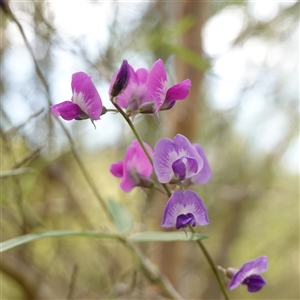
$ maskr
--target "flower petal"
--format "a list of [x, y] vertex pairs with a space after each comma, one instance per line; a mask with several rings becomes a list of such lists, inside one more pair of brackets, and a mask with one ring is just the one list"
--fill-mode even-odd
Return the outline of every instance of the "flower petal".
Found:
[[177, 134], [174, 138], [174, 142], [176, 149], [177, 153], [181, 156], [179, 157], [185, 156], [188, 160], [188, 158], [192, 158], [196, 160], [198, 166], [197, 169], [193, 166], [192, 165], [192, 161], [189, 161], [190, 164], [187, 170], [186, 178], [189, 178], [200, 172], [203, 167], [203, 160], [200, 156], [196, 149], [192, 146], [189, 140], [184, 136], [180, 134]]
[[266, 286], [266, 282], [262, 276], [258, 275], [251, 275], [251, 276], [245, 279], [242, 283], [247, 285], [247, 288], [249, 292], [256, 292], [260, 290], [265, 284]]
[[163, 138], [157, 142], [154, 149], [153, 160], [153, 164], [155, 172], [160, 183], [168, 183], [172, 178], [173, 174], [172, 165], [174, 161], [181, 158], [178, 154], [176, 150], [176, 146], [172, 140], [167, 138]]
[[204, 226], [209, 224], [208, 214], [205, 206], [203, 202], [199, 196], [192, 190], [188, 190], [184, 192], [179, 190], [173, 193], [169, 199], [165, 207], [163, 214], [162, 223], [162, 227], [176, 227], [177, 219], [179, 215], [186, 214], [192, 213], [196, 222], [196, 225], [200, 225]]
[[78, 105], [81, 109], [83, 111], [94, 120], [99, 120], [102, 110], [102, 102], [99, 94], [97, 90], [92, 81], [90, 76], [83, 72], [77, 72], [79, 73], [74, 73], [72, 77], [72, 81], [71, 85], [73, 94], [72, 101]]
[[129, 64], [130, 78], [126, 88], [124, 90], [117, 98], [117, 103], [123, 108], [133, 111], [137, 110], [141, 104], [147, 102], [148, 98], [147, 93], [147, 89], [146, 84], [149, 71], [143, 68], [139, 69], [135, 72], [133, 68]]
[[233, 277], [228, 287], [231, 290], [242, 284], [244, 280], [252, 275], [257, 275], [267, 270], [268, 260], [267, 256], [261, 256], [244, 264], [241, 268]]
[[64, 101], [64, 102], [57, 104], [51, 106], [51, 112], [56, 116], [61, 116], [63, 119], [68, 120], [72, 120], [79, 116], [81, 113], [82, 112], [79, 106], [76, 104], [70, 101]]
[[[134, 187], [140, 185], [142, 181], [144, 182], [146, 178], [150, 177], [152, 173], [153, 168], [151, 163], [140, 145], [136, 139], [127, 149], [123, 165], [123, 179], [120, 185], [123, 191], [128, 192]], [[152, 150], [150, 146], [145, 143], [144, 144], [151, 157], [152, 155]]]
[[186, 165], [186, 171], [185, 178], [189, 178], [197, 174], [202, 169], [203, 165], [203, 161], [195, 148], [191, 144], [187, 138], [179, 134], [174, 137], [174, 142], [170, 139], [164, 138], [158, 141], [154, 148], [153, 163], [154, 169], [159, 181], [162, 183], [168, 183], [172, 179], [173, 173], [173, 164], [175, 161], [184, 157], [183, 161]]
[[176, 222], [176, 229], [184, 228], [188, 226], [192, 226], [194, 227], [196, 226], [196, 222], [194, 217], [192, 213], [187, 213], [189, 214], [182, 214], [177, 217]]
[[160, 110], [164, 110], [169, 109], [173, 107], [175, 103], [174, 102], [179, 100], [183, 100], [186, 99], [190, 91], [191, 84], [191, 80], [189, 79], [187, 79], [175, 85], [168, 89], [166, 94], [166, 98], [163, 104], [160, 109]]
[[147, 83], [147, 87], [150, 98], [156, 102], [156, 112], [159, 110], [165, 100], [166, 95], [168, 86], [167, 77], [163, 62], [160, 58], [153, 65], [149, 72]]
[[207, 158], [203, 149], [201, 145], [197, 144], [193, 144], [194, 148], [195, 148], [202, 159], [203, 161], [203, 167], [200, 171], [199, 173], [192, 177], [192, 182], [201, 184], [205, 184], [211, 179], [212, 175], [212, 171], [208, 162]]
[[123, 161], [119, 161], [111, 165], [110, 170], [110, 171], [115, 177], [122, 178], [123, 176]]

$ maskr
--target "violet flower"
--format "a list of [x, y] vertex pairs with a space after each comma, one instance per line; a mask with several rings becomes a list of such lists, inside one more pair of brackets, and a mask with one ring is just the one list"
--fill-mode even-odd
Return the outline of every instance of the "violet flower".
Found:
[[201, 145], [199, 144], [193, 144], [194, 148], [195, 148], [202, 159], [203, 161], [203, 166], [199, 173], [190, 178], [192, 183], [205, 184], [211, 179], [212, 175], [212, 171], [208, 162], [207, 158], [203, 149]]
[[168, 183], [173, 179], [182, 181], [183, 180], [191, 177], [199, 173], [203, 167], [203, 160], [199, 154], [196, 149], [185, 136], [179, 134], [174, 137], [174, 142], [170, 139], [166, 138], [159, 140], [156, 144], [154, 149], [153, 162], [154, 169], [158, 179], [162, 183]]
[[72, 90], [72, 96], [71, 101], [65, 101], [61, 103], [57, 104], [51, 106], [51, 112], [56, 116], [60, 116], [66, 120], [81, 120], [89, 118], [93, 121], [94, 120], [99, 120], [102, 112], [102, 102], [97, 90], [92, 81], [90, 76], [83, 72], [73, 73], [72, 78], [71, 86]]
[[119, 95], [127, 86], [130, 76], [130, 72], [129, 65], [127, 61], [128, 60], [123, 60], [123, 62], [118, 72], [113, 76], [111, 85], [110, 90], [110, 95], [113, 97], [115, 97]]
[[[110, 171], [115, 177], [122, 178], [120, 185], [121, 189], [125, 192], [130, 192], [135, 186], [148, 187], [152, 186], [153, 183], [150, 177], [152, 173], [153, 168], [151, 163], [137, 140], [134, 140], [132, 144], [127, 148], [125, 156], [124, 161], [120, 161], [115, 163], [111, 165]], [[152, 156], [153, 152], [150, 146], [146, 142], [144, 144], [149, 154]]]
[[160, 58], [153, 65], [149, 73], [147, 83], [147, 88], [149, 95], [155, 102], [155, 114], [160, 110], [167, 110], [173, 107], [176, 101], [186, 99], [190, 91], [191, 82], [189, 78], [169, 88], [168, 84], [167, 77], [163, 62]]
[[[141, 68], [136, 71], [132, 68], [132, 66], [128, 64], [129, 75], [129, 79], [127, 83], [126, 87], [122, 92], [118, 94], [114, 101], [121, 107], [126, 109], [127, 111], [131, 112], [139, 110], [144, 105], [150, 103], [147, 103], [149, 99], [146, 86], [148, 74], [148, 70]], [[116, 77], [120, 70], [113, 76], [110, 87], [111, 92]], [[150, 105], [151, 107], [151, 102]]]
[[246, 263], [238, 270], [234, 268], [228, 268], [226, 271], [226, 275], [231, 278], [232, 278], [230, 283], [228, 287], [230, 291], [231, 290], [237, 287], [241, 284], [247, 285], [248, 291], [251, 292], [256, 292], [260, 290], [266, 283], [263, 277], [258, 274], [267, 271], [268, 260], [268, 256], [261, 256], [257, 258]]
[[205, 226], [205, 225], [209, 224], [208, 214], [205, 206], [203, 202], [196, 192], [189, 190], [185, 191], [178, 190], [172, 194], [167, 203], [164, 210], [163, 214], [162, 223], [162, 227], [176, 227], [176, 229], [185, 228], [189, 226], [195, 227], [197, 225]]

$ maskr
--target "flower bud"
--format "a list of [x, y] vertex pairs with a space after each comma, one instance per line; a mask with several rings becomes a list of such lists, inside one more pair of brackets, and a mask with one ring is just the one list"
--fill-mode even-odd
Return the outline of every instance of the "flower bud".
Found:
[[111, 90], [111, 96], [114, 97], [118, 96], [126, 87], [128, 83], [130, 75], [129, 66], [127, 60], [123, 60], [123, 62], [116, 77], [115, 81]]
[[7, 13], [9, 12], [8, 0], [0, 0], [0, 4], [1, 10], [2, 8], [4, 12]]

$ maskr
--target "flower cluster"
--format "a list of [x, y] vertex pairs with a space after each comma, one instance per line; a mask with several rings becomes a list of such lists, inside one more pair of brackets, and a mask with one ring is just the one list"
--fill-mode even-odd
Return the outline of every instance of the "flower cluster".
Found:
[[[169, 198], [163, 211], [161, 226], [167, 228], [171, 226], [185, 231], [187, 227], [204, 226], [209, 224], [208, 213], [204, 203], [195, 191], [187, 188], [194, 184], [207, 184], [212, 176], [212, 171], [202, 146], [198, 144], [193, 144], [184, 136], [178, 133], [173, 139], [163, 138], [156, 143], [153, 150], [149, 145], [141, 140], [137, 133], [133, 130], [137, 138], [127, 149], [123, 160], [112, 164], [110, 170], [113, 176], [121, 179], [120, 188], [125, 192], [130, 192], [134, 187], [151, 188], [159, 188], [157, 184], [161, 184], [167, 192]], [[117, 72], [113, 75], [108, 92], [110, 101], [126, 120], [133, 127], [131, 119], [138, 113], [155, 115], [160, 111], [169, 110], [175, 105], [176, 101], [186, 99], [190, 92], [191, 80], [187, 79], [170, 87], [168, 82], [165, 68], [162, 60], [158, 59], [149, 70], [142, 68], [135, 70], [125, 59]], [[99, 120], [101, 115], [109, 111], [102, 104], [101, 98], [90, 77], [84, 71], [73, 74], [71, 83], [72, 95], [71, 100], [50, 106], [52, 113], [56, 116], [60, 116], [66, 120], [76, 120], [91, 119], [91, 121]], [[231, 281], [228, 288], [233, 289], [242, 284], [247, 285], [249, 292], [255, 292], [261, 289], [267, 282], [259, 275], [267, 269], [267, 256], [262, 256], [243, 265], [240, 270], [232, 268], [224, 269], [219, 267]], [[172, 193], [169, 189], [169, 183], [176, 187]]]

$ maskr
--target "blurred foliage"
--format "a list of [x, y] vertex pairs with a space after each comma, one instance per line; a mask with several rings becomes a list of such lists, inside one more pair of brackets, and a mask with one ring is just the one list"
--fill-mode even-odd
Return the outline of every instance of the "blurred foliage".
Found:
[[[290, 53], [283, 53], [279, 62], [271, 66], [264, 60], [258, 65], [246, 66], [257, 71], [253, 80], [244, 79], [236, 105], [228, 109], [221, 109], [213, 104], [214, 79], [218, 80], [214, 67], [218, 58], [205, 53], [197, 54], [177, 40], [193, 25], [194, 20], [188, 17], [176, 21], [176, 11], [181, 5], [158, 1], [137, 6], [134, 20], [126, 19], [122, 12], [128, 4], [113, 2], [107, 24], [109, 34], [106, 42], [90, 50], [87, 36], [64, 35], [55, 25], [55, 11], [48, 1], [11, 2], [11, 8], [22, 24], [48, 82], [51, 100], [57, 102], [53, 95], [59, 82], [56, 78], [55, 69], [59, 65], [68, 70], [70, 63], [64, 61], [64, 54], [74, 58], [73, 64], [86, 70], [97, 84], [107, 84], [120, 62], [127, 55], [135, 62], [148, 67], [159, 57], [166, 61], [169, 73], [174, 72], [174, 58], [180, 58], [206, 74], [201, 93], [206, 100], [197, 107], [200, 123], [195, 141], [202, 144], [211, 163], [214, 175], [209, 185], [193, 187], [207, 204], [211, 225], [196, 230], [211, 238], [204, 241], [216, 263], [226, 267], [239, 267], [245, 262], [265, 253], [269, 258], [269, 270], [264, 276], [268, 284], [260, 292], [250, 295], [243, 286], [229, 293], [232, 299], [299, 299], [299, 176], [288, 167], [294, 143], [298, 144], [299, 106], [299, 90], [296, 96], [290, 78], [284, 78], [286, 64], [299, 64], [288, 59], [297, 50], [292, 48]], [[82, 230], [113, 231], [114, 227], [103, 212], [74, 159], [69, 143], [49, 112], [46, 93], [40, 82], [27, 51], [15, 26], [1, 11], [1, 118], [1, 242], [25, 234], [51, 230]], [[160, 288], [145, 279], [135, 257], [120, 244], [96, 239], [62, 238], [36, 241], [7, 251], [1, 257], [2, 299], [162, 299]], [[127, 195], [119, 189], [119, 181], [109, 174], [110, 163], [123, 159], [125, 149], [132, 139], [132, 135], [117, 115], [102, 116], [95, 133], [88, 122], [70, 122], [68, 127], [80, 156], [104, 199], [115, 199], [130, 212], [134, 220], [131, 232], [159, 230], [162, 211], [156, 211], [155, 191], [136, 189]], [[231, 49], [246, 49], [248, 41], [257, 38], [267, 44], [270, 49], [276, 44], [285, 49], [296, 46], [289, 40], [298, 28], [299, 2], [285, 6], [280, 6], [274, 17], [266, 21], [259, 20], [252, 14], [250, 1], [232, 1], [228, 2], [207, 2], [206, 23], [232, 7], [243, 11], [245, 25], [230, 45]], [[186, 299], [216, 299], [217, 288], [204, 259], [194, 243], [186, 243], [181, 247], [185, 260], [178, 292]], [[254, 91], [266, 104], [261, 117], [252, 119], [248, 131], [242, 132], [236, 128], [248, 94]], [[149, 116], [136, 117], [135, 123], [143, 139], [153, 146], [159, 136], [164, 134], [164, 124], [169, 112], [164, 112], [159, 121]], [[269, 136], [265, 126], [277, 112], [283, 114], [288, 124], [269, 150], [262, 149], [259, 142]], [[107, 117], [120, 128], [118, 139], [89, 148], [86, 144], [88, 139], [94, 139], [109, 129], [110, 123], [105, 123]], [[158, 261], [160, 248], [154, 243], [146, 243], [138, 246], [154, 262]], [[7, 60], [19, 62], [20, 55], [27, 71], [18, 77], [19, 66], [13, 64], [13, 75]], [[77, 15], [78, 22], [84, 22], [82, 15]], [[104, 3], [85, 3], [102, 7]]]

